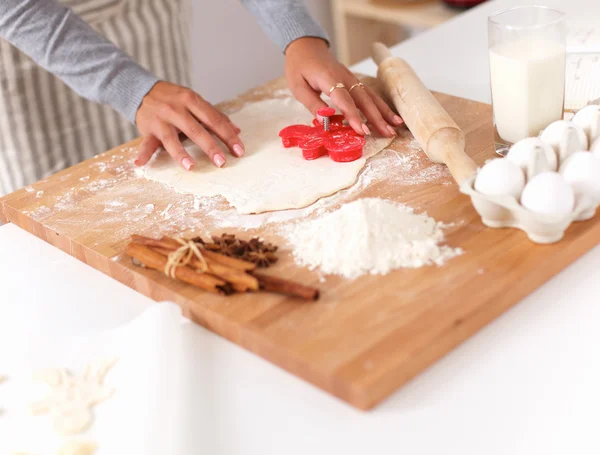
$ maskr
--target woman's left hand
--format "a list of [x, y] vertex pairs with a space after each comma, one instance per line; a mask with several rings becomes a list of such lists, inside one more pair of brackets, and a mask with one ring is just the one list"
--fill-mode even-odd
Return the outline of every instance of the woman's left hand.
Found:
[[402, 124], [402, 119], [392, 111], [385, 101], [369, 88], [361, 85], [355, 85], [359, 82], [354, 74], [337, 60], [328, 47], [327, 43], [319, 38], [306, 37], [298, 39], [290, 44], [286, 50], [285, 72], [289, 87], [296, 99], [306, 106], [316, 118], [316, 110], [327, 105], [320, 97], [321, 93], [329, 94], [331, 88], [340, 83], [347, 87], [334, 89], [330, 96], [333, 102], [340, 110], [352, 128], [359, 134], [370, 134], [369, 129], [362, 119], [360, 112], [364, 115], [369, 122], [385, 137], [391, 137], [396, 135], [394, 128]]

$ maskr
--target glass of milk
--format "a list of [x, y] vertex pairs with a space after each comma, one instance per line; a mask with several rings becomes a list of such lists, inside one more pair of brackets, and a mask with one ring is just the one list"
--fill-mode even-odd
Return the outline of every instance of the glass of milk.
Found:
[[512, 144], [526, 137], [538, 136], [541, 131], [552, 122], [563, 118], [565, 85], [566, 45], [565, 13], [543, 6], [523, 6], [497, 12], [488, 18], [490, 72], [496, 151], [501, 155], [505, 155]]

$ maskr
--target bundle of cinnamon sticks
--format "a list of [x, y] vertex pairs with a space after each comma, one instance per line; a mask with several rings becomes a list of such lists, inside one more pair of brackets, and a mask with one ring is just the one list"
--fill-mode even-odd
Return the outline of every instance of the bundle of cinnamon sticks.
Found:
[[[218, 253], [204, 249], [198, 244], [201, 251], [201, 259], [193, 256], [185, 266], [177, 266], [173, 271], [174, 278], [215, 294], [228, 295], [236, 292], [240, 293], [260, 291], [272, 292], [313, 301], [319, 299], [319, 290], [273, 276], [256, 273], [256, 265], [250, 262], [222, 255]], [[182, 247], [181, 243], [174, 239], [165, 236], [160, 239], [134, 235], [126, 249], [127, 254], [146, 267], [164, 272], [169, 261], [169, 256]]]

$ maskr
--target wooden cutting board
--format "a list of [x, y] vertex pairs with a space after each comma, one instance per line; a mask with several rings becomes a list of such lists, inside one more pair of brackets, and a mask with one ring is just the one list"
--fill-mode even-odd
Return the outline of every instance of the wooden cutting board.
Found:
[[[367, 276], [351, 281], [328, 277], [321, 283], [318, 273], [296, 267], [280, 233], [284, 225], [317, 215], [311, 209], [267, 215], [239, 216], [221, 200], [197, 200], [139, 176], [131, 163], [138, 141], [124, 145], [0, 199], [0, 219], [14, 223], [99, 270], [154, 299], [176, 301], [194, 321], [359, 408], [370, 409], [454, 347], [515, 304], [600, 241], [598, 218], [571, 226], [562, 242], [544, 246], [531, 244], [520, 230], [490, 229], [483, 226], [469, 199], [460, 193], [444, 166], [431, 164], [417, 146], [406, 129], [387, 151], [374, 158], [357, 185], [320, 205], [329, 211], [348, 201], [367, 195], [405, 203], [451, 225], [447, 231], [447, 245], [463, 248], [465, 254], [449, 261], [445, 266], [395, 271], [386, 276]], [[267, 294], [219, 297], [173, 281], [158, 272], [135, 267], [122, 253], [129, 236], [134, 233], [146, 235], [193, 235], [236, 231], [247, 237], [259, 235], [283, 245], [281, 261], [272, 270], [281, 276], [322, 288], [322, 299], [314, 304]], [[467, 135], [467, 152], [479, 165], [493, 156], [492, 114], [490, 106], [438, 93], [438, 99]], [[219, 107], [232, 113], [245, 102], [287, 95], [283, 81], [276, 81]], [[243, 225], [247, 232], [226, 225]]]

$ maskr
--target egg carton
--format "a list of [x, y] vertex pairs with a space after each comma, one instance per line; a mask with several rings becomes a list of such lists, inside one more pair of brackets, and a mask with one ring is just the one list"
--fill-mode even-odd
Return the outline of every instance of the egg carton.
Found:
[[[572, 212], [564, 216], [536, 213], [523, 206], [515, 195], [488, 195], [477, 190], [475, 183], [479, 173], [461, 182], [460, 191], [470, 197], [473, 204], [486, 226], [494, 228], [516, 228], [524, 231], [532, 242], [543, 244], [555, 243], [562, 239], [566, 230], [573, 222], [589, 220], [594, 216], [600, 204], [600, 194], [580, 193], [575, 192], [575, 199]], [[593, 153], [600, 161], [600, 109], [596, 106], [588, 106], [575, 114], [571, 121], [560, 120], [550, 125], [536, 138], [530, 138], [517, 142], [511, 149], [511, 161], [515, 162], [522, 169], [526, 181], [545, 171], [563, 173], [570, 158], [578, 152]], [[530, 153], [524, 149], [529, 146]]]
[[600, 204], [600, 200], [592, 200], [584, 197], [578, 198], [574, 210], [570, 215], [563, 217], [554, 217], [549, 215], [537, 214], [524, 208], [514, 196], [490, 196], [482, 194], [474, 189], [475, 175], [461, 185], [461, 192], [471, 197], [472, 202], [476, 210], [482, 218], [482, 222], [487, 226], [493, 228], [517, 228], [523, 230], [531, 241], [542, 244], [556, 243], [562, 239], [566, 230], [572, 222], [589, 220], [594, 216], [597, 209]]

